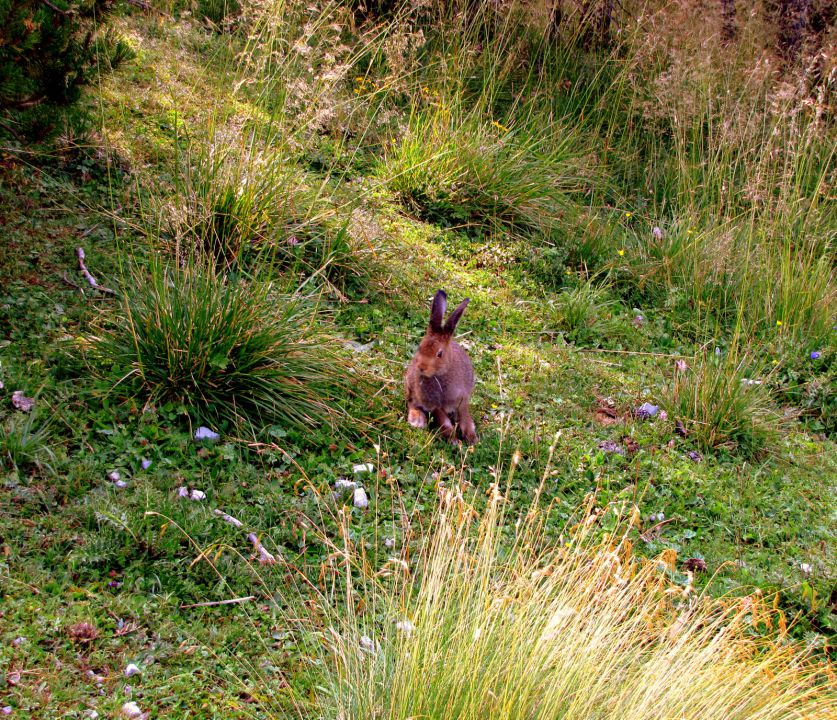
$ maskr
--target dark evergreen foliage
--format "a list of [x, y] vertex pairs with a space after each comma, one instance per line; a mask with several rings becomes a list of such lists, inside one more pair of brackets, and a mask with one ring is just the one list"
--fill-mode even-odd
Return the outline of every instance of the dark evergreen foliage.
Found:
[[83, 0], [76, 2], [65, 0], [0, 0], [0, 107], [9, 122], [3, 125], [17, 128], [19, 132], [30, 134], [36, 126], [35, 134], [41, 134], [54, 116], [56, 107], [70, 105], [79, 98], [81, 88], [97, 64], [97, 55], [103, 46], [96, 43], [97, 33], [113, 6], [113, 0]]

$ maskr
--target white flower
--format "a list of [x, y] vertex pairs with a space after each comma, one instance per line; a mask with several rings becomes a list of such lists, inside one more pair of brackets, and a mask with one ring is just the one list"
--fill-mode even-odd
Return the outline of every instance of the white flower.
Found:
[[415, 626], [409, 619], [405, 619], [396, 622], [395, 625], [397, 630], [403, 633], [408, 636], [412, 635], [415, 630]]
[[810, 564], [806, 563], [800, 563], [800, 568], [805, 575], [809, 575], [813, 571], [813, 567]]

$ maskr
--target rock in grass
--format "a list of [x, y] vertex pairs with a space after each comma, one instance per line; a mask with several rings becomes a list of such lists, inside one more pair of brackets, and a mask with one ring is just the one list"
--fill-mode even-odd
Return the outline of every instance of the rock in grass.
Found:
[[139, 667], [133, 663], [129, 663], [125, 668], [123, 672], [126, 677], [131, 677], [141, 672]]
[[196, 431], [194, 437], [196, 441], [217, 442], [220, 438], [220, 434], [204, 426], [200, 426]]
[[354, 489], [353, 499], [353, 503], [354, 507], [361, 509], [367, 508], [369, 504], [369, 500], [366, 492], [363, 487], [358, 487]]
[[14, 408], [24, 412], [30, 412], [34, 405], [34, 399], [25, 396], [23, 392], [19, 390], [13, 392], [11, 401]]
[[370, 636], [362, 635], [359, 641], [360, 649], [364, 652], [372, 654], [376, 653], [378, 648], [375, 643]]
[[334, 486], [335, 490], [341, 491], [344, 490], [353, 490], [358, 487], [358, 483], [354, 481], [351, 481], [345, 478], [339, 478], [335, 481]]
[[122, 705], [121, 712], [122, 716], [131, 720], [140, 719], [146, 717], [140, 709], [137, 703], [133, 701], [129, 701]]
[[357, 464], [353, 466], [353, 471], [355, 475], [366, 473], [370, 473], [374, 470], [374, 466], [370, 463], [365, 463], [361, 464]]
[[598, 448], [607, 453], [617, 454], [622, 456], [626, 456], [626, 451], [618, 444], [610, 440], [606, 440], [599, 443]]
[[646, 402], [634, 410], [635, 416], [641, 419], [650, 419], [658, 415], [660, 409], [659, 406]]

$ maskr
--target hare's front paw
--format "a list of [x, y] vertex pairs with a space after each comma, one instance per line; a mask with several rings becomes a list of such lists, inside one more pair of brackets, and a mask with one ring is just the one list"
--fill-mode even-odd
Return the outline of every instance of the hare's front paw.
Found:
[[424, 428], [426, 425], [427, 419], [423, 411], [414, 407], [408, 407], [408, 424], [417, 428]]

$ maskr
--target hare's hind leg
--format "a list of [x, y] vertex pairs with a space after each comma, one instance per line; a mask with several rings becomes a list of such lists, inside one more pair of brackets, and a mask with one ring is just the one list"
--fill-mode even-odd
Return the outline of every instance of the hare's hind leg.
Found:
[[457, 443], [455, 428], [447, 414], [443, 408], [436, 408], [433, 412], [433, 416], [436, 423], [439, 427], [444, 438], [454, 443]]
[[475, 424], [470, 413], [468, 402], [466, 400], [460, 407], [458, 413], [459, 426], [464, 440], [467, 444], [472, 445], [476, 443], [477, 439]]

